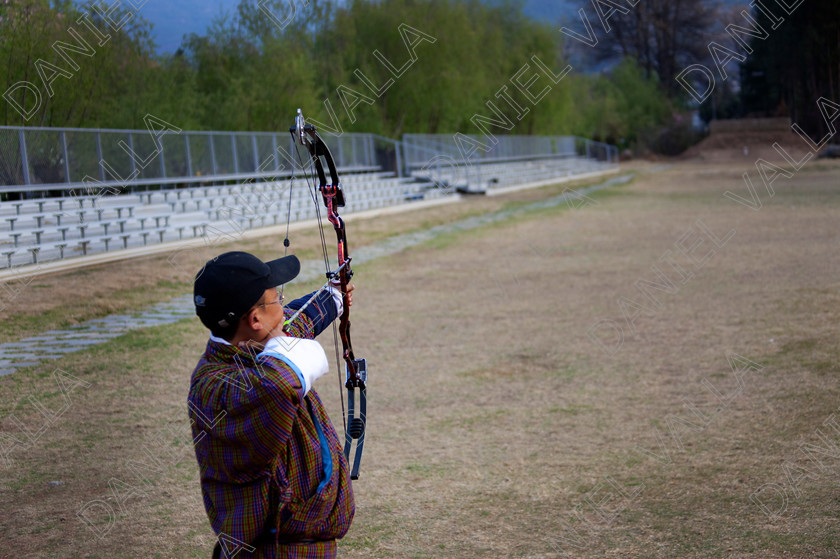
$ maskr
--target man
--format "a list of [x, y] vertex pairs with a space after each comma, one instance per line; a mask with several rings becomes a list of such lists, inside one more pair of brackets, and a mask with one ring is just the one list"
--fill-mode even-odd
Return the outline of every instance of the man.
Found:
[[264, 263], [246, 252], [227, 252], [206, 263], [195, 279], [194, 298], [197, 314], [211, 334], [205, 351], [192, 375], [188, 403], [205, 508], [218, 539], [213, 557], [260, 558], [331, 558], [336, 556], [336, 540], [347, 533], [355, 510], [347, 463], [337, 434], [311, 384], [329, 369], [324, 349], [313, 339], [343, 312], [342, 295], [334, 286], [323, 291], [290, 323], [284, 324], [310, 297], [295, 300], [284, 308], [278, 288], [298, 275], [301, 265], [294, 255]]

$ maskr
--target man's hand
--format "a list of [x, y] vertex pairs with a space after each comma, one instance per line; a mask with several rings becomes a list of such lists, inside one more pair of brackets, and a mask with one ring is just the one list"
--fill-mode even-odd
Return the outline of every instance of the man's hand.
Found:
[[[346, 288], [347, 300], [348, 306], [352, 306], [352, 291], [356, 288], [352, 283], [348, 283]], [[340, 283], [337, 278], [330, 281], [331, 286], [335, 289], [340, 292], [341, 291], [340, 287]]]
[[355, 288], [355, 287], [352, 283], [348, 283], [346, 291], [347, 295], [347, 300], [348, 306], [352, 306], [353, 302], [352, 297], [352, 292]]

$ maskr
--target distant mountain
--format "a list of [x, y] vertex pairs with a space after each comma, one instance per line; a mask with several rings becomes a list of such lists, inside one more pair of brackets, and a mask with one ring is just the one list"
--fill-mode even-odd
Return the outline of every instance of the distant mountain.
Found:
[[[141, 14], [153, 24], [153, 36], [158, 48], [159, 53], [172, 53], [180, 46], [183, 36], [190, 33], [203, 34], [216, 16], [224, 14], [234, 16], [239, 0], [181, 0], [174, 2], [163, 0], [148, 0], [141, 10]], [[577, 0], [526, 0], [524, 9], [525, 13], [532, 18], [554, 24], [560, 21], [562, 16], [574, 17], [581, 1]]]
[[[592, 9], [592, 3], [588, 0], [526, 0], [524, 7], [524, 12], [529, 16], [535, 19], [553, 24], [563, 21], [576, 20], [578, 17], [577, 13], [580, 8], [586, 8], [590, 13]], [[748, 2], [744, 0], [717, 0], [719, 4], [731, 6], [740, 5], [746, 5]]]
[[524, 8], [524, 12], [529, 16], [537, 20], [555, 24], [559, 22], [564, 18], [573, 18], [580, 7], [584, 7], [584, 4], [591, 6], [589, 2], [576, 1], [570, 0], [526, 0]]
[[183, 36], [191, 33], [204, 34], [215, 17], [225, 14], [232, 16], [236, 13], [236, 7], [240, 0], [180, 0], [176, 2], [168, 0], [148, 0], [140, 11], [141, 15], [153, 24], [153, 35], [159, 54], [175, 52], [182, 42]]
[[[141, 10], [143, 16], [154, 24], [153, 34], [159, 53], [172, 53], [178, 48], [184, 35], [191, 33], [203, 34], [215, 17], [225, 14], [233, 17], [240, 0], [181, 0], [174, 2], [167, 0], [148, 0]], [[590, 0], [526, 0], [524, 4], [524, 13], [537, 20], [547, 22], [554, 25], [562, 21], [574, 21], [577, 17], [577, 11], [584, 6], [591, 12], [592, 6]], [[744, 0], [719, 0], [722, 4], [729, 5], [745, 4]]]
[[[183, 36], [190, 33], [203, 34], [216, 16], [223, 14], [234, 15], [240, 0], [181, 0], [174, 2], [163, 0], [148, 0], [141, 10], [142, 15], [154, 25], [153, 34], [159, 53], [172, 53], [179, 47]], [[585, 3], [580, 0], [526, 0], [524, 8], [526, 15], [538, 20], [556, 24], [563, 16], [574, 18], [578, 9]], [[590, 5], [587, 0], [586, 5]]]

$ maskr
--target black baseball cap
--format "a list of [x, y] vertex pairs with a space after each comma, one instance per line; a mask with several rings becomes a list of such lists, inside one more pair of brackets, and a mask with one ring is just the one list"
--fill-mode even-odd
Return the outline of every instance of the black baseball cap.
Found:
[[300, 270], [300, 263], [296, 256], [292, 255], [267, 262], [262, 261], [254, 255], [244, 252], [236, 251], [223, 254], [207, 262], [196, 276], [194, 284], [194, 301], [196, 313], [206, 327], [213, 331], [226, 328], [243, 316], [264, 294], [265, 290], [287, 283], [296, 277]]

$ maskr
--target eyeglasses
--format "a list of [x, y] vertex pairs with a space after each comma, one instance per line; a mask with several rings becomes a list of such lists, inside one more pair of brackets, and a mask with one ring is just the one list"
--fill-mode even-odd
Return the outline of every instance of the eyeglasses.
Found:
[[267, 302], [261, 303], [257, 306], [265, 307], [269, 305], [278, 304], [282, 305], [284, 298], [285, 297], [281, 296], [278, 299], [270, 302]]

